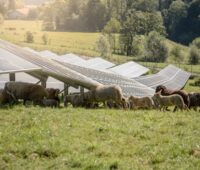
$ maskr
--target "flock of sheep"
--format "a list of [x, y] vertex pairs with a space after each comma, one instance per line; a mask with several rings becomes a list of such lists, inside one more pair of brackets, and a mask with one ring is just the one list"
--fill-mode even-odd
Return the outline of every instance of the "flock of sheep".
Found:
[[[64, 106], [68, 106], [69, 103], [74, 107], [96, 108], [99, 107], [101, 103], [106, 107], [110, 108], [135, 110], [138, 109], [159, 109], [164, 111], [167, 110], [169, 106], [175, 106], [174, 111], [178, 109], [183, 110], [187, 110], [193, 108], [196, 110], [200, 105], [200, 93], [189, 93], [189, 94], [182, 90], [175, 91], [168, 89], [164, 86], [158, 86], [153, 97], [142, 97], [128, 96], [130, 97], [123, 96], [122, 91], [120, 87], [116, 85], [101, 85], [87, 92], [80, 94], [71, 94], [64, 97]], [[22, 82], [6, 82], [4, 89], [0, 89], [0, 105], [7, 104], [14, 104], [18, 102], [18, 100], [23, 100], [25, 105], [27, 100], [32, 101], [34, 105], [38, 105], [48, 107], [59, 107], [60, 103], [59, 94], [60, 93], [59, 89], [47, 88], [35, 84]]]

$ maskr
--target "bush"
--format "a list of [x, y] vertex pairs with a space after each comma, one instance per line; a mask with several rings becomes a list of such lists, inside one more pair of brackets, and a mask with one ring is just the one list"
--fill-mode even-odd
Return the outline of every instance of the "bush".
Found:
[[199, 63], [200, 57], [200, 50], [197, 50], [199, 49], [195, 46], [191, 46], [190, 50], [189, 63], [190, 64], [191, 64], [195, 65]]
[[157, 62], [164, 62], [168, 56], [168, 48], [165, 42], [163, 37], [158, 33], [154, 31], [152, 31], [152, 33], [151, 31], [147, 37], [146, 44], [146, 52], [145, 59], [146, 61]]
[[97, 50], [100, 54], [100, 56], [105, 57], [107, 57], [111, 55], [111, 48], [109, 42], [106, 37], [107, 36], [101, 35], [97, 41], [96, 44]]
[[181, 62], [183, 59], [183, 57], [181, 49], [179, 46], [175, 46], [171, 51], [170, 55], [172, 56], [173, 60], [177, 63], [181, 63]]
[[28, 43], [33, 43], [34, 42], [34, 38], [33, 34], [29, 31], [27, 31], [25, 36], [26, 40], [24, 40]]
[[47, 34], [43, 34], [42, 37], [42, 41], [43, 41], [46, 46], [48, 42], [48, 35]]

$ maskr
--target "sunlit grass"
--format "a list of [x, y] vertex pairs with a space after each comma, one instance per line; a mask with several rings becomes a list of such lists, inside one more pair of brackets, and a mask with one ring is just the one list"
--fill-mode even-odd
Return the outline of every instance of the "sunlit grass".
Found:
[[47, 109], [47, 108], [15, 106], [13, 109], [0, 109], [0, 118], [0, 169], [34, 169], [34, 167], [38, 169], [132, 169], [195, 169], [200, 166], [200, 154], [198, 154], [200, 137], [200, 123], [199, 125], [200, 114], [194, 111], [186, 112], [159, 112], [154, 110], [150, 111], [133, 111], [111, 110], [100, 109], [96, 110], [74, 109], [70, 107], [61, 109]]

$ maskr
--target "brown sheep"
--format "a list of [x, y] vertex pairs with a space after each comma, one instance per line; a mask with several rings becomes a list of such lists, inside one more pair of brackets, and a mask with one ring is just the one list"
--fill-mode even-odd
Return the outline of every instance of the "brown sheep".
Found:
[[4, 89], [0, 89], [0, 105], [4, 104], [9, 103], [9, 96]]
[[64, 101], [64, 106], [66, 107], [68, 103], [71, 103], [73, 107], [83, 107], [84, 103], [84, 99], [83, 99], [82, 95], [78, 94], [73, 94], [65, 96]]
[[[190, 102], [188, 94], [184, 91], [182, 90], [174, 90], [168, 89], [164, 86], [162, 85], [160, 85], [156, 87], [155, 93], [157, 93], [161, 91], [161, 95], [164, 96], [168, 96], [173, 94], [177, 94], [181, 96], [182, 97], [184, 102], [187, 107], [189, 107], [190, 103], [189, 105]], [[175, 105], [174, 111], [176, 111], [177, 107]]]
[[12, 98], [14, 102], [19, 99], [25, 100], [23, 101], [24, 105], [25, 105], [27, 100], [33, 101], [33, 104], [40, 104], [43, 98], [48, 96], [48, 94], [44, 87], [35, 84], [22, 82], [7, 82], [5, 85], [4, 89]]
[[55, 99], [58, 103], [60, 106], [60, 101], [59, 96], [60, 90], [58, 89], [50, 88], [46, 88], [46, 90], [48, 93], [47, 99]]
[[189, 94], [190, 102], [189, 109], [194, 108], [195, 112], [197, 109], [197, 107], [200, 107], [200, 93], [189, 93], [188, 96]]
[[83, 97], [85, 101], [90, 102], [103, 102], [105, 105], [105, 102], [109, 101], [113, 101], [114, 102], [118, 105], [124, 104], [123, 103], [123, 98], [122, 91], [120, 87], [116, 85], [99, 85], [101, 86], [97, 86], [96, 88], [89, 91], [83, 94]]
[[[156, 99], [158, 104], [159, 102], [159, 107], [161, 111], [163, 107], [163, 111], [165, 111], [166, 107], [170, 106], [174, 106], [174, 105], [182, 111], [184, 109], [188, 109], [187, 105], [185, 105], [183, 99], [180, 95], [176, 94], [175, 94], [168, 96], [163, 96], [159, 93], [155, 93], [157, 94], [154, 94], [155, 101]], [[175, 109], [174, 112], [176, 111]]]
[[55, 107], [59, 107], [59, 104], [57, 100], [53, 99], [43, 99], [41, 103], [41, 106], [48, 107], [53, 107], [51, 108]]
[[142, 108], [147, 109], [153, 109], [155, 107], [154, 104], [154, 100], [153, 102], [152, 98], [148, 97], [141, 97], [143, 98], [138, 97], [130, 96], [128, 100], [129, 100], [130, 105], [130, 109], [138, 109]]

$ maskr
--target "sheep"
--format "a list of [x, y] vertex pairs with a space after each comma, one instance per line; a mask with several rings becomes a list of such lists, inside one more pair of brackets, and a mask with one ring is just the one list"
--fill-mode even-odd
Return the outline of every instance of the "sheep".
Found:
[[130, 96], [128, 100], [129, 100], [130, 105], [130, 109], [137, 109], [141, 108], [148, 109], [153, 109], [155, 107], [154, 104], [154, 100], [153, 102], [152, 98], [148, 97], [141, 97], [141, 98], [133, 96]]
[[105, 102], [109, 101], [113, 101], [114, 102], [118, 105], [119, 105], [123, 104], [124, 100], [123, 99], [122, 91], [120, 87], [116, 85], [100, 85], [96, 87], [96, 88], [89, 91], [83, 94], [83, 99], [88, 102], [103, 102], [105, 105]]
[[53, 99], [43, 99], [41, 103], [41, 106], [48, 107], [53, 107], [51, 108], [55, 107], [59, 107], [59, 104], [57, 100]]
[[82, 95], [80, 94], [73, 94], [65, 96], [64, 101], [64, 106], [66, 107], [68, 103], [71, 103], [73, 107], [82, 107], [84, 105], [84, 101]]
[[200, 107], [200, 93], [191, 93], [187, 94], [189, 95], [190, 102], [189, 109], [194, 108], [195, 112], [197, 109], [197, 107]]
[[[161, 111], [163, 107], [163, 111], [165, 111], [165, 108], [169, 106], [173, 106], [174, 105], [182, 111], [184, 109], [188, 109], [187, 105], [184, 103], [183, 99], [180, 95], [176, 94], [175, 94], [168, 96], [163, 96], [159, 93], [155, 93], [157, 94], [154, 94], [154, 97], [157, 102], [158, 104], [159, 102], [159, 107]], [[177, 110], [172, 111], [174, 112]]]
[[7, 94], [9, 94], [12, 99], [12, 102], [16, 102], [19, 99], [23, 99], [24, 101], [24, 105], [25, 105], [27, 100], [29, 100], [33, 101], [33, 104], [39, 104], [42, 100], [43, 98], [48, 96], [48, 94], [44, 87], [41, 86], [36, 84], [21, 82], [11, 82], [13, 81], [5, 83], [4, 91], [5, 90]]
[[[180, 95], [183, 99], [184, 102], [187, 107], [189, 107], [190, 103], [189, 105], [190, 102], [188, 94], [184, 91], [182, 90], [174, 90], [168, 89], [164, 86], [162, 85], [160, 85], [156, 87], [155, 93], [161, 92], [161, 95], [166, 96], [173, 95], [171, 94], [176, 94]], [[176, 111], [177, 107], [175, 105], [174, 111]]]
[[59, 105], [60, 105], [60, 101], [59, 96], [60, 90], [58, 89], [50, 88], [46, 88], [46, 90], [48, 94], [47, 99], [53, 99], [57, 100]]
[[9, 96], [4, 89], [0, 89], [0, 105], [4, 104], [9, 103]]

